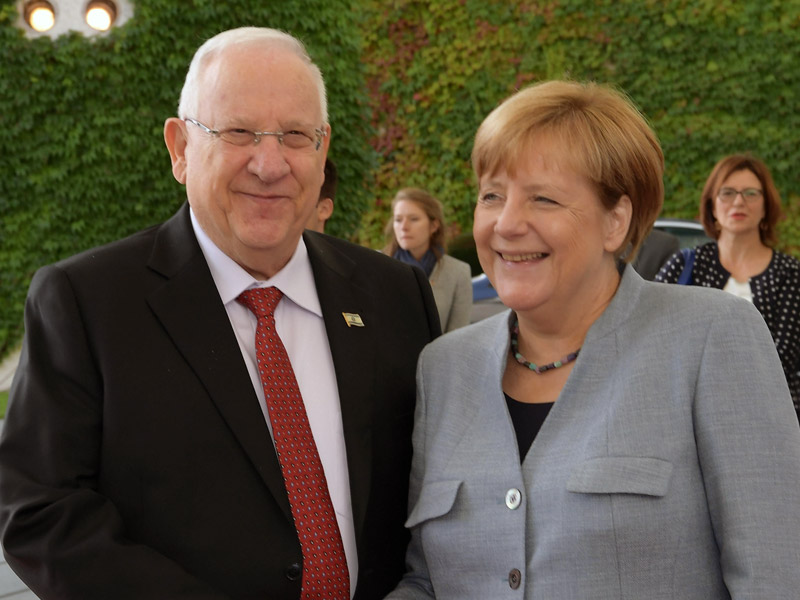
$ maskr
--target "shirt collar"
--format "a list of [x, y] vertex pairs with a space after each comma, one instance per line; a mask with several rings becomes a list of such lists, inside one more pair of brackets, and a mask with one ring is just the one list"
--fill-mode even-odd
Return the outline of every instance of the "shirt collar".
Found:
[[204, 231], [197, 220], [194, 212], [190, 209], [191, 222], [196, 237], [207, 262], [222, 302], [226, 305], [236, 299], [240, 293], [250, 288], [275, 286], [294, 303], [320, 317], [322, 313], [307, 249], [302, 236], [288, 263], [277, 273], [266, 281], [257, 280], [226, 254], [222, 252]]

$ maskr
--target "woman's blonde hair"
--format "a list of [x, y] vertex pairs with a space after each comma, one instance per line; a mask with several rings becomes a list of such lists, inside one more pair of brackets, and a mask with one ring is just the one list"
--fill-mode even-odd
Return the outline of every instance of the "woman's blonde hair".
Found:
[[431, 235], [430, 242], [430, 248], [436, 256], [437, 260], [441, 258], [446, 248], [446, 239], [444, 225], [443, 207], [440, 201], [427, 191], [419, 188], [408, 187], [398, 191], [392, 201], [391, 205], [392, 213], [384, 229], [387, 242], [383, 252], [391, 257], [400, 248], [393, 229], [394, 211], [397, 203], [401, 201], [411, 201], [418, 205], [432, 222], [438, 222], [439, 226]]
[[643, 116], [626, 95], [605, 85], [567, 81], [549, 81], [530, 86], [512, 95], [490, 113], [478, 129], [472, 153], [473, 168], [478, 179], [504, 168], [513, 176], [520, 156], [525, 154], [536, 141], [547, 140], [557, 153], [554, 159], [569, 166], [594, 184], [600, 199], [606, 209], [612, 209], [624, 194], [629, 196], [632, 204], [632, 217], [627, 236], [615, 256], [631, 261], [661, 210], [663, 203], [663, 155], [659, 142]]

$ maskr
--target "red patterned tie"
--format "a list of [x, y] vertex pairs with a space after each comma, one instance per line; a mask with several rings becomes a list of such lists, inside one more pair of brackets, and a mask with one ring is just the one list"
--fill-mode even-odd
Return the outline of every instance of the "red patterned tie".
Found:
[[338, 526], [329, 493], [326, 479], [309, 424], [303, 401], [287, 354], [275, 327], [274, 311], [283, 295], [276, 287], [247, 290], [236, 299], [257, 316], [258, 321], [255, 340], [259, 372], [272, 427], [273, 437], [303, 555], [303, 566], [301, 600], [350, 600], [349, 572]]

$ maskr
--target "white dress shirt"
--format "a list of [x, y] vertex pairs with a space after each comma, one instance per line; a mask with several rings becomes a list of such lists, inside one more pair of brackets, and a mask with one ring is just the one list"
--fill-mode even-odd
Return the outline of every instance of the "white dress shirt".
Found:
[[350, 574], [351, 599], [354, 593], [358, 572], [357, 557], [348, 472], [340, 403], [333, 362], [311, 266], [304, 242], [301, 238], [294, 255], [282, 269], [267, 281], [258, 281], [218, 248], [201, 227], [191, 211], [192, 226], [230, 320], [271, 435], [271, 426], [258, 371], [255, 349], [256, 316], [235, 300], [240, 293], [251, 288], [275, 286], [285, 295], [275, 310], [276, 329], [287, 351], [305, 406], [309, 422], [328, 484], [329, 491], [341, 534]]

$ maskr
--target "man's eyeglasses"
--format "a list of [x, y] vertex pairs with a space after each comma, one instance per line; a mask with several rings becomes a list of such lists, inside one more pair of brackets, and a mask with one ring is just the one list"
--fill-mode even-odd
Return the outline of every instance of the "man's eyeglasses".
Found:
[[724, 187], [719, 190], [718, 199], [724, 203], [733, 203], [735, 200], [737, 195], [741, 194], [744, 201], [748, 203], [754, 202], [761, 198], [763, 194], [762, 190], [755, 188], [746, 188], [741, 190], [737, 190], [733, 188]]
[[185, 118], [184, 121], [191, 123], [213, 136], [233, 145], [240, 146], [247, 146], [251, 144], [258, 144], [263, 136], [276, 136], [279, 143], [287, 148], [298, 150], [314, 149], [315, 151], [319, 149], [323, 139], [328, 133], [321, 129], [305, 130], [296, 128], [286, 132], [274, 132], [266, 131], [256, 132], [239, 128], [233, 128], [220, 131], [208, 127], [202, 123], [192, 118]]

